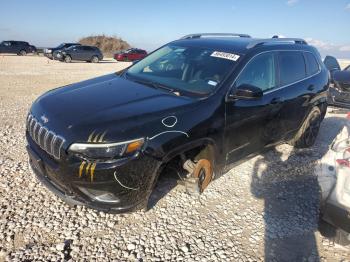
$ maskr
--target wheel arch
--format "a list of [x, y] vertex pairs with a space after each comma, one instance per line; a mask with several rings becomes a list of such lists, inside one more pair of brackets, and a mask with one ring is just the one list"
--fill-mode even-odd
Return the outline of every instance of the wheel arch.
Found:
[[178, 156], [183, 155], [189, 158], [193, 158], [193, 160], [198, 160], [201, 158], [209, 159], [212, 163], [213, 167], [215, 173], [220, 171], [223, 166], [220, 160], [221, 158], [219, 149], [214, 140], [210, 138], [202, 138], [182, 145], [175, 148], [170, 151], [162, 157], [162, 162], [168, 162]]

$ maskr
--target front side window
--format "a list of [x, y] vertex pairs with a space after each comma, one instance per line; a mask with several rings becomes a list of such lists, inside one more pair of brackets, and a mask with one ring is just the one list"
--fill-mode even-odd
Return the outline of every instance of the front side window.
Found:
[[236, 82], [235, 86], [238, 88], [243, 85], [251, 85], [259, 88], [263, 91], [271, 90], [276, 87], [276, 72], [275, 57], [274, 53], [270, 52], [268, 53], [260, 54], [248, 63], [239, 76]]
[[170, 44], [163, 47], [145, 58], [133, 66], [127, 71], [125, 76], [135, 80], [141, 80], [159, 84], [167, 87], [175, 91], [182, 92], [188, 92], [195, 95], [204, 96], [209, 94], [220, 84], [236, 63], [240, 56], [230, 53], [221, 53], [218, 55], [219, 50], [214, 50], [206, 48], [190, 46], [179, 46]]
[[288, 85], [294, 83], [303, 79], [306, 77], [306, 68], [304, 58], [302, 52], [296, 51], [284, 51], [279, 53], [279, 58], [280, 78], [281, 86]]

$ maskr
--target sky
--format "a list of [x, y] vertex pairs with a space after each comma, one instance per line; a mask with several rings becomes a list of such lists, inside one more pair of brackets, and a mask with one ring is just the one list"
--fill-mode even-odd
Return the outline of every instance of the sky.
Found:
[[34, 0], [30, 1], [10, 0], [1, 0], [0, 19], [0, 40], [25, 40], [39, 47], [56, 46], [62, 42], [69, 42], [76, 41], [85, 36], [103, 34], [121, 37], [135, 47], [142, 48], [149, 51], [189, 33], [218, 32], [247, 33], [254, 37], [270, 37], [274, 35], [303, 38], [313, 45], [317, 47], [323, 56], [328, 54], [343, 58], [350, 59], [350, 0], [171, 0], [150, 0], [146, 1], [138, 0], [119, 1], [115, 0]]

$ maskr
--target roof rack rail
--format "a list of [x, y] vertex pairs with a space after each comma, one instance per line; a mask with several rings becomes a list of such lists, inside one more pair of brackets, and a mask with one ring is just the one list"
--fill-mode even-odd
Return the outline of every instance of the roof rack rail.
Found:
[[261, 45], [267, 43], [289, 43], [291, 42], [297, 44], [303, 44], [307, 45], [307, 43], [304, 39], [296, 38], [269, 38], [265, 39], [258, 39], [253, 41], [248, 44], [246, 48], [248, 49], [258, 46], [256, 45]]
[[251, 38], [251, 36], [247, 34], [229, 33], [195, 33], [197, 34], [192, 34], [186, 35], [180, 39], [189, 39], [200, 38], [204, 36], [212, 36], [221, 37], [219, 36], [228, 37], [238, 37], [247, 38]]

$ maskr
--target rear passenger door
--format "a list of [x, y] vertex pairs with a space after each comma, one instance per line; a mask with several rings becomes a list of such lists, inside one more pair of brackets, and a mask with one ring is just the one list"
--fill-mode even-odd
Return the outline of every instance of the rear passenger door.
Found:
[[87, 61], [90, 60], [91, 60], [91, 59], [94, 54], [94, 49], [93, 47], [89, 47], [87, 46], [82, 48], [84, 48], [83, 56], [83, 60]]
[[[315, 83], [313, 83], [313, 79], [308, 76], [305, 60], [304, 51], [290, 50], [288, 51], [280, 51], [278, 54], [279, 76], [280, 81], [279, 84], [279, 92], [281, 97], [283, 97], [283, 106], [279, 113], [279, 117], [281, 132], [281, 139], [286, 141], [292, 139], [301, 126], [310, 109], [310, 103], [315, 93]], [[320, 68], [316, 66], [316, 71], [312, 73], [316, 75]]]

